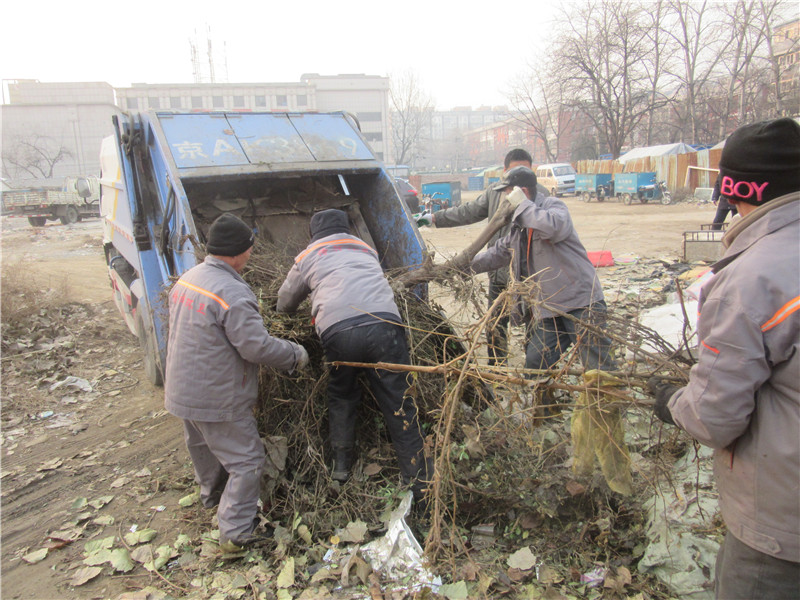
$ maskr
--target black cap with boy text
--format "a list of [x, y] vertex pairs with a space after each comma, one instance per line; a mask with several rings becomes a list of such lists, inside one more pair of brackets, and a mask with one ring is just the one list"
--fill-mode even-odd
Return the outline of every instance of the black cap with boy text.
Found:
[[729, 136], [723, 149], [720, 161], [720, 194], [728, 199], [759, 205], [786, 194], [800, 190], [800, 125], [789, 117], [739, 127]]

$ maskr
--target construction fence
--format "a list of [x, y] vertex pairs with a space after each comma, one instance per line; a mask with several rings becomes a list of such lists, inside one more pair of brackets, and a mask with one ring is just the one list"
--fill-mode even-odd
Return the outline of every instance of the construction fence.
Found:
[[575, 166], [577, 173], [598, 174], [609, 174], [639, 172], [656, 172], [656, 179], [666, 181], [668, 188], [673, 191], [683, 188], [688, 188], [692, 191], [699, 187], [713, 187], [717, 177], [717, 173], [722, 149], [706, 149], [695, 152], [662, 156], [645, 157], [631, 160], [623, 164], [616, 159], [602, 160], [584, 160], [576, 162]]

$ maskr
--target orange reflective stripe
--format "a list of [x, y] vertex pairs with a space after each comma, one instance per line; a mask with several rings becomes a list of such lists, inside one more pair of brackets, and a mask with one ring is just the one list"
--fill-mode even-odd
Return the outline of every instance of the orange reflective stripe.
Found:
[[791, 314], [800, 309], [800, 295], [788, 302], [776, 312], [771, 319], [761, 326], [761, 331], [766, 331], [774, 327], [783, 321]]
[[182, 280], [180, 280], [176, 283], [203, 295], [216, 301], [226, 310], [229, 309], [229, 305], [216, 295], [210, 292], [199, 287], [189, 283]]
[[705, 343], [705, 341], [703, 341], [701, 342], [702, 346], [703, 346], [716, 354], [719, 354], [720, 352], [719, 350]]
[[311, 252], [328, 245], [337, 244], [355, 244], [362, 245], [372, 251], [374, 251], [367, 243], [360, 240], [348, 238], [341, 238], [343, 239], [330, 240], [325, 242], [321, 242], [308, 248], [295, 258], [295, 263], [299, 263], [306, 256]]
[[528, 275], [531, 275], [530, 270], [531, 270], [530, 265], [530, 252], [532, 237], [532, 229], [528, 229], [527, 251], [526, 256], [526, 260]]

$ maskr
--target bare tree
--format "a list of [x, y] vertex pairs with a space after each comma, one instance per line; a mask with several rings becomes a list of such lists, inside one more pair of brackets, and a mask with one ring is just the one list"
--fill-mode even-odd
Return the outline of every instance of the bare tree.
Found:
[[571, 4], [563, 10], [554, 61], [561, 66], [561, 75], [569, 83], [573, 100], [571, 106], [580, 109], [589, 118], [614, 157], [619, 156], [623, 146], [629, 142], [633, 133], [644, 117], [657, 108], [666, 104], [666, 100], [653, 99], [646, 65], [652, 64], [652, 44], [647, 34], [648, 29], [643, 17], [645, 13], [643, 5], [624, 0], [588, 0], [582, 5]]
[[434, 106], [433, 101], [429, 94], [421, 89], [417, 75], [411, 71], [407, 71], [391, 77], [390, 98], [392, 105], [392, 139], [396, 164], [413, 164], [415, 159], [418, 154], [422, 136]]
[[11, 179], [27, 176], [34, 178], [48, 179], [53, 178], [55, 168], [57, 164], [73, 156], [69, 149], [53, 138], [36, 133], [32, 133], [26, 137], [18, 136], [13, 139], [12, 143], [3, 149], [2, 156], [2, 162], [4, 175]]
[[671, 97], [663, 92], [664, 88], [675, 90], [667, 75], [668, 65], [672, 62], [674, 55], [674, 49], [669, 43], [668, 36], [663, 32], [662, 24], [666, 11], [666, 0], [655, 0], [645, 12], [644, 21], [646, 28], [645, 32], [652, 45], [651, 59], [642, 64], [650, 84], [651, 101], [654, 105], [653, 109], [648, 112], [646, 118], [646, 130], [645, 141], [646, 145], [653, 145], [657, 135], [659, 140], [663, 139], [663, 132], [657, 128], [657, 119], [660, 112], [655, 109], [655, 105], [673, 101]]
[[535, 65], [531, 65], [529, 73], [521, 76], [511, 84], [511, 89], [507, 97], [513, 109], [511, 117], [524, 128], [530, 131], [541, 140], [545, 151], [547, 162], [556, 162], [561, 152], [560, 141], [572, 122], [572, 112], [562, 110], [567, 100], [567, 84], [561, 73], [550, 68], [549, 61]]
[[729, 24], [728, 30], [730, 34], [729, 51], [721, 55], [721, 65], [727, 72], [727, 80], [723, 103], [721, 105], [718, 137], [722, 138], [730, 130], [747, 121], [750, 80], [753, 73], [754, 60], [765, 41], [765, 30], [760, 22], [755, 0], [738, 0], [734, 3], [722, 4], [722, 10]]
[[665, 28], [665, 32], [669, 35], [677, 46], [677, 51], [681, 58], [681, 68], [675, 70], [673, 74], [681, 83], [681, 94], [684, 106], [683, 116], [688, 124], [688, 131], [684, 131], [689, 143], [697, 143], [701, 141], [698, 134], [700, 119], [705, 120], [706, 113], [699, 114], [700, 100], [703, 96], [707, 84], [716, 74], [716, 69], [721, 57], [731, 45], [731, 38], [722, 34], [721, 22], [715, 16], [707, 1], [681, 0], [668, 0], [668, 15], [673, 23]]
[[[773, 22], [779, 20], [786, 19], [788, 14], [798, 17], [797, 5], [793, 2], [786, 3], [774, 0], [759, 0], [758, 7], [759, 15], [764, 28], [765, 43], [771, 76], [771, 83], [774, 90], [775, 109], [771, 117], [789, 116], [800, 112], [800, 81], [796, 81], [785, 90], [783, 84], [784, 79], [783, 74], [784, 67], [780, 63], [780, 58], [797, 51], [800, 39], [787, 37], [780, 39], [776, 39]], [[787, 67], [794, 69], [794, 78], [798, 78], [798, 66]]]

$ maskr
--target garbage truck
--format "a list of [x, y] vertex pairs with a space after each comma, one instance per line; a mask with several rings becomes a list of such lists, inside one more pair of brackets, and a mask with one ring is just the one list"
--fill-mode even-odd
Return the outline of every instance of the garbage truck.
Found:
[[114, 300], [131, 332], [138, 337], [148, 378], [156, 385], [162, 385], [166, 354], [168, 305], [164, 300], [169, 283], [200, 261], [209, 226], [221, 213], [232, 212], [252, 226], [259, 239], [277, 243], [296, 255], [308, 242], [308, 223], [313, 212], [334, 207], [348, 212], [353, 232], [377, 249], [384, 270], [422, 265], [426, 247], [410, 214], [383, 165], [362, 136], [356, 118], [348, 113], [187, 112], [145, 111], [113, 116], [114, 134], [104, 139], [101, 148], [101, 214], [104, 221], [103, 246]]

